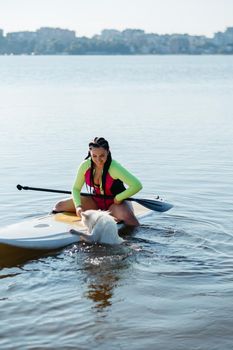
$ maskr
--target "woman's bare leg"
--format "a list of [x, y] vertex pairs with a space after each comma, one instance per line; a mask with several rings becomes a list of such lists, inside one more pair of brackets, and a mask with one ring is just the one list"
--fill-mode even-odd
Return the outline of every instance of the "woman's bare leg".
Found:
[[65, 199], [60, 201], [56, 203], [53, 209], [53, 211], [58, 212], [64, 212], [62, 211], [71, 212], [75, 212], [75, 208], [74, 203], [72, 198], [68, 198], [70, 199]]
[[123, 220], [126, 225], [133, 226], [139, 226], [139, 223], [137, 219], [134, 214], [133, 208], [132, 207], [129, 203], [125, 202], [122, 203], [117, 205], [118, 204], [112, 204], [109, 208], [109, 210], [111, 213], [116, 219], [120, 221]]
[[[72, 198], [67, 199], [63, 200], [62, 200], [55, 204], [55, 206], [53, 210], [57, 212], [64, 212], [62, 211], [71, 212], [76, 212], [74, 203]], [[93, 209], [98, 209], [97, 205], [94, 200], [90, 197], [85, 197], [81, 196], [81, 204], [84, 211], [86, 210]]]

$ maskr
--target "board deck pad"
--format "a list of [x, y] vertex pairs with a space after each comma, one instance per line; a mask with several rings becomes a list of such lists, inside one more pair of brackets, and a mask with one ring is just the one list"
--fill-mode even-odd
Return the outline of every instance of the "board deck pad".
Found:
[[63, 222], [76, 225], [78, 226], [82, 225], [81, 220], [81, 218], [77, 217], [78, 216], [74, 213], [64, 212], [60, 213], [58, 213], [54, 215], [54, 220], [56, 221]]

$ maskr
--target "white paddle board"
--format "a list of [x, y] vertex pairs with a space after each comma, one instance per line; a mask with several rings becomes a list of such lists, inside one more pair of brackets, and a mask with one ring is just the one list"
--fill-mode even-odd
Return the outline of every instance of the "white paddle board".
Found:
[[[24, 221], [4, 227], [0, 229], [0, 244], [3, 244], [11, 246], [30, 249], [49, 250], [61, 248], [80, 241], [79, 235], [68, 232], [72, 229], [81, 232], [85, 232], [85, 228], [78, 217], [72, 213], [64, 212], [62, 213], [52, 214]], [[141, 206], [136, 203], [133, 204], [135, 214], [139, 219], [152, 212], [150, 210]], [[123, 228], [125, 224], [118, 224], [119, 230]]]

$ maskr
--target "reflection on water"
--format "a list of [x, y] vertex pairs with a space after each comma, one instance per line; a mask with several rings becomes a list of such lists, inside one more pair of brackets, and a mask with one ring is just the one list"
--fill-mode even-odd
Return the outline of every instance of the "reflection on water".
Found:
[[11, 267], [20, 266], [34, 259], [37, 259], [43, 256], [51, 255], [56, 253], [52, 251], [46, 252], [48, 251], [38, 250], [32, 250], [9, 246], [4, 244], [0, 244], [0, 269], [6, 267]]
[[84, 294], [86, 297], [94, 302], [94, 307], [97, 311], [101, 311], [107, 307], [111, 306], [114, 290], [120, 282], [123, 271], [128, 269], [129, 264], [128, 257], [132, 255], [132, 248], [125, 246], [114, 247], [99, 245], [89, 245], [85, 243], [80, 243], [79, 246], [74, 246], [68, 252], [68, 253], [77, 257], [77, 254], [84, 253], [83, 260], [77, 259], [77, 261], [80, 265], [83, 277], [86, 282], [86, 290]]

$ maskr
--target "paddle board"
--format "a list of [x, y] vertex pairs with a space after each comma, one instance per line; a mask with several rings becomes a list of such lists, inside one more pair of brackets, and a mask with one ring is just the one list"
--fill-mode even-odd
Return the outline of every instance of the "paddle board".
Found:
[[[72, 229], [81, 232], [85, 232], [85, 229], [80, 220], [75, 214], [66, 212], [63, 213], [51, 214], [44, 216], [27, 220], [1, 228], [0, 231], [0, 244], [22, 248], [44, 250], [49, 250], [61, 248], [80, 241], [79, 235], [68, 232]], [[133, 204], [135, 214], [139, 220], [144, 216], [150, 214], [150, 210], [141, 206], [136, 203]], [[118, 224], [118, 228], [119, 230], [123, 228], [125, 224]]]

